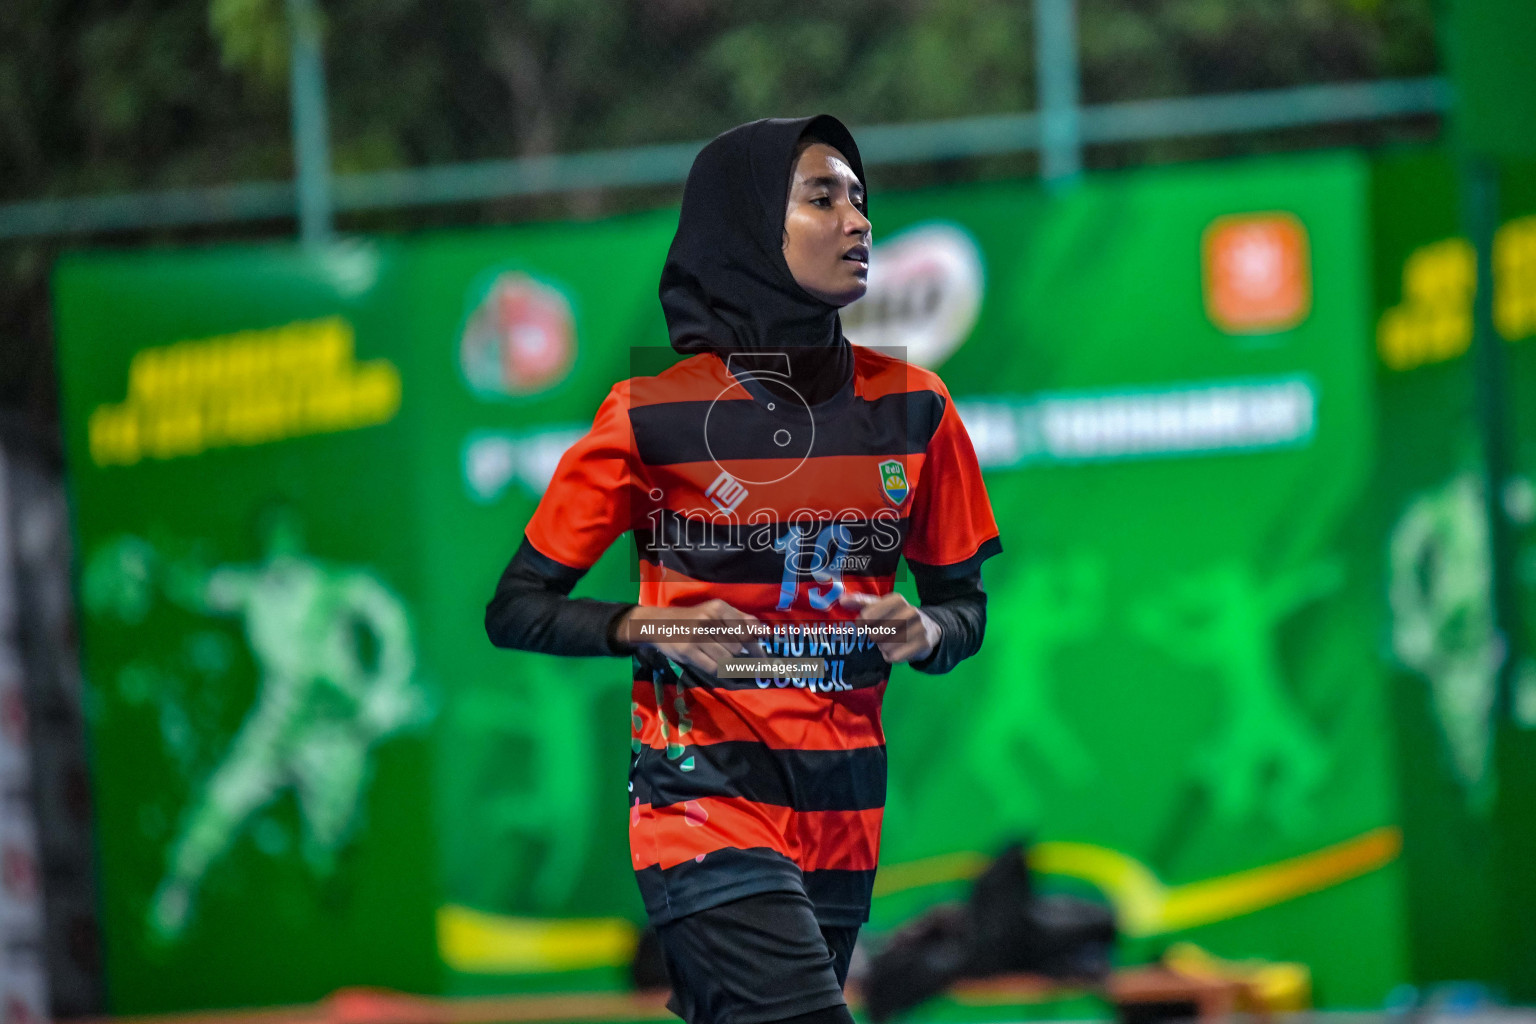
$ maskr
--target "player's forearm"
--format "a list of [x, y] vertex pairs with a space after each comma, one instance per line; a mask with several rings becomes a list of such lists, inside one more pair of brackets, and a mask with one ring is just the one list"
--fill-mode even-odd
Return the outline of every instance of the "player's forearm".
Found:
[[524, 540], [503, 574], [486, 609], [485, 624], [488, 637], [498, 647], [569, 656], [611, 656], [627, 654], [631, 649], [616, 638], [612, 628], [631, 603], [569, 598], [568, 593], [585, 573], [546, 558]]
[[917, 586], [922, 612], [932, 618], [940, 625], [942, 632], [939, 642], [926, 658], [910, 663], [913, 668], [928, 674], [945, 674], [979, 650], [984, 636], [986, 619], [986, 595], [983, 589], [979, 572], [953, 580], [948, 580], [914, 570], [914, 579]]

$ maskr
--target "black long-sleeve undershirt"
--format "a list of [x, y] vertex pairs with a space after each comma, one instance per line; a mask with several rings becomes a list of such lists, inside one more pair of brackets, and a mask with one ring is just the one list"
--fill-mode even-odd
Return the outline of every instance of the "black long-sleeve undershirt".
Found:
[[951, 577], [928, 567], [909, 562], [922, 611], [938, 622], [942, 631], [940, 640], [927, 658], [909, 663], [916, 670], [929, 674], [944, 674], [979, 650], [984, 636], [986, 621], [986, 595], [979, 568], [962, 575]]
[[[486, 610], [485, 625], [490, 641], [500, 647], [567, 656], [627, 656], [637, 648], [616, 636], [618, 620], [634, 604], [568, 596], [587, 570], [567, 566], [540, 553], [525, 537], [502, 575]], [[980, 648], [985, 628], [986, 598], [979, 570], [953, 577], [931, 568], [910, 563], [922, 610], [939, 624], [943, 634], [928, 658], [910, 663], [914, 669], [929, 674], [944, 674]]]
[[485, 626], [491, 642], [499, 647], [567, 656], [617, 656], [630, 654], [633, 648], [618, 640], [613, 631], [620, 615], [633, 607], [632, 603], [581, 598], [572, 600], [568, 595], [587, 570], [565, 565], [540, 553], [525, 537], [499, 579], [495, 592], [486, 609]]

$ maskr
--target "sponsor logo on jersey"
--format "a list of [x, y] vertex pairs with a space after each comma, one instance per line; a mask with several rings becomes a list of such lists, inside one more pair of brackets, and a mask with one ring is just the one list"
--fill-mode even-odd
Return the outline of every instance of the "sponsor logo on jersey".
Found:
[[898, 506], [903, 503], [910, 491], [903, 464], [898, 459], [883, 460], [878, 466], [882, 489], [886, 497], [894, 504]]
[[747, 495], [747, 487], [723, 470], [704, 492], [722, 511], [733, 512]]

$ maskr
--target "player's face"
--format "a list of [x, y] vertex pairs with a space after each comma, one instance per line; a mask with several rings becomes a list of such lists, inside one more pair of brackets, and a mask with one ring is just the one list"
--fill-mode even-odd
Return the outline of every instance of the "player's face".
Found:
[[839, 150], [822, 142], [808, 146], [795, 163], [785, 218], [784, 255], [796, 282], [811, 294], [834, 306], [843, 306], [861, 297], [866, 292], [871, 240], [871, 225], [864, 213], [865, 195], [863, 186]]

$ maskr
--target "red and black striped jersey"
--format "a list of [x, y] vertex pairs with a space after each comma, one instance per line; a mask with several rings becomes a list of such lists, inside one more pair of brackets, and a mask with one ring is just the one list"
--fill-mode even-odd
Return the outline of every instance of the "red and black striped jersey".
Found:
[[[526, 531], [526, 540], [544, 557], [585, 570], [625, 531], [635, 534], [642, 605], [679, 608], [717, 597], [769, 624], [847, 622], [858, 614], [837, 602], [844, 590], [881, 596], [892, 590], [900, 557], [929, 574], [967, 576], [1002, 547], [971, 442], [938, 375], [869, 348], [854, 346], [854, 376], [836, 396], [814, 407], [778, 396], [757, 376], [710, 354], [693, 356], [655, 376], [632, 378], [615, 385], [599, 408], [591, 431], [565, 453]], [[854, 924], [867, 920], [885, 795], [886, 756], [879, 709], [891, 668], [872, 641], [805, 637], [785, 631], [766, 644], [771, 654], [825, 658], [828, 672], [812, 679], [724, 679], [684, 666], [681, 676], [638, 656], [634, 664], [630, 847], [647, 910], [657, 923], [756, 892], [804, 888], [823, 923]]]

